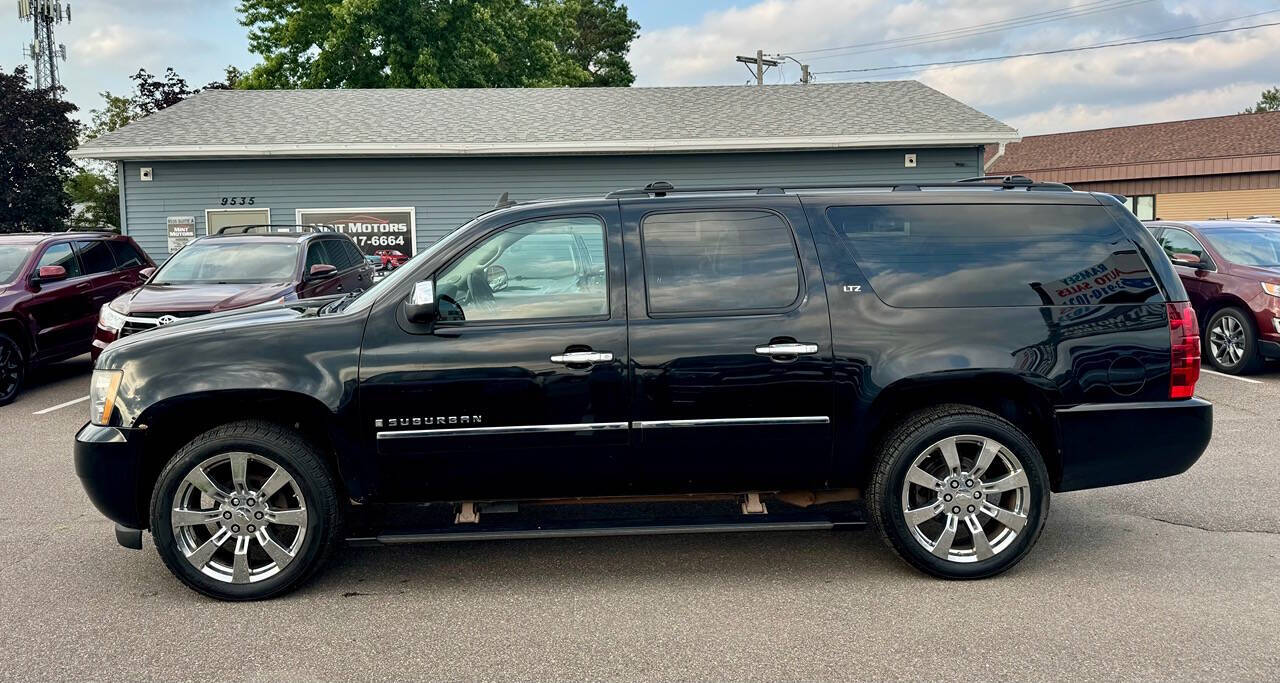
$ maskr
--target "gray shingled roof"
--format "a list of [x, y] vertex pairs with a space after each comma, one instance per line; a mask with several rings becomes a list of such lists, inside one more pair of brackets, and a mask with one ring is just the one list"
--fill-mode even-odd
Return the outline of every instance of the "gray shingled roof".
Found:
[[400, 154], [405, 155], [610, 153], [891, 146], [994, 143], [1019, 139], [1016, 130], [915, 80], [811, 85], [619, 88], [208, 91], [86, 144], [74, 154], [80, 158], [136, 158], [284, 155]]

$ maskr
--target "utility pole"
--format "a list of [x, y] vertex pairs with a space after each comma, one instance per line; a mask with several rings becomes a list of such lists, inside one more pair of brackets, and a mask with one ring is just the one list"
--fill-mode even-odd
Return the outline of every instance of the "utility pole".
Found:
[[811, 79], [810, 76], [809, 65], [805, 64], [801, 64], [802, 75], [801, 76], [801, 84], [809, 84]]
[[737, 56], [736, 61], [747, 65], [749, 69], [754, 64], [754, 74], [758, 86], [764, 85], [764, 74], [767, 67], [775, 67], [779, 65], [779, 61], [765, 58], [763, 50], [757, 50], [755, 57], [745, 56]]

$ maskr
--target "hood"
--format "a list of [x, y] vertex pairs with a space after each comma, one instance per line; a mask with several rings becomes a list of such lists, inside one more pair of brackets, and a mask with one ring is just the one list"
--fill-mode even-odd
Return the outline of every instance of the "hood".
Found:
[[163, 285], [147, 284], [120, 297], [113, 302], [113, 308], [127, 315], [147, 313], [218, 312], [247, 307], [293, 295], [293, 285], [289, 283], [256, 283], [252, 284], [185, 284]]
[[1243, 265], [1234, 263], [1230, 265], [1230, 274], [1238, 277], [1259, 279], [1259, 282], [1265, 281], [1280, 283], [1280, 267], [1264, 267]]
[[[127, 336], [111, 344], [104, 352], [104, 357], [132, 346], [162, 344], [182, 337], [199, 336], [212, 333], [223, 339], [234, 339], [238, 329], [252, 328], [260, 330], [275, 323], [284, 323], [318, 317], [319, 308], [338, 297], [329, 297], [284, 303], [269, 303], [186, 319], [139, 334]], [[110, 367], [101, 363], [98, 367]]]

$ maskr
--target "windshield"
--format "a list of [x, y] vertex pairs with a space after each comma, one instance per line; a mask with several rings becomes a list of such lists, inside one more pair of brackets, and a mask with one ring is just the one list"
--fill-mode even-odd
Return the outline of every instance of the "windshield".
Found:
[[8, 283], [15, 277], [32, 250], [32, 246], [20, 245], [0, 245], [0, 283]]
[[414, 267], [414, 264], [421, 264], [442, 248], [451, 243], [469, 227], [485, 216], [482, 215], [456, 228], [447, 235], [416, 255], [413, 259], [356, 296], [343, 302], [338, 308], [331, 308], [331, 311], [341, 310], [351, 312], [369, 307], [380, 298], [380, 293], [395, 289], [399, 283], [418, 277], [424, 277], [430, 273], [420, 273], [420, 268]]
[[1270, 267], [1280, 266], [1280, 228], [1257, 227], [1257, 228], [1225, 229], [1204, 230], [1203, 234], [1224, 258], [1234, 263], [1247, 266]]
[[163, 285], [182, 284], [245, 284], [289, 281], [293, 279], [296, 267], [297, 247], [296, 243], [226, 242], [212, 240], [192, 243], [172, 256], [157, 272], [153, 284]]

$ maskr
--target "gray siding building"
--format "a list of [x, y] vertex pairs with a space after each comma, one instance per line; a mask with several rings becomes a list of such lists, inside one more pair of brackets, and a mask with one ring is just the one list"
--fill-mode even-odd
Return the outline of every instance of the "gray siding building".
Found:
[[982, 174], [983, 147], [1018, 140], [1014, 129], [917, 82], [897, 82], [755, 87], [441, 90], [209, 91], [86, 144], [74, 156], [118, 161], [123, 229], [159, 260], [186, 235], [201, 235], [226, 225], [328, 223], [352, 234], [368, 253], [383, 247], [414, 253], [493, 205], [504, 191], [516, 201], [551, 196], [600, 194], [664, 179], [676, 185], [769, 185], [952, 180]]

